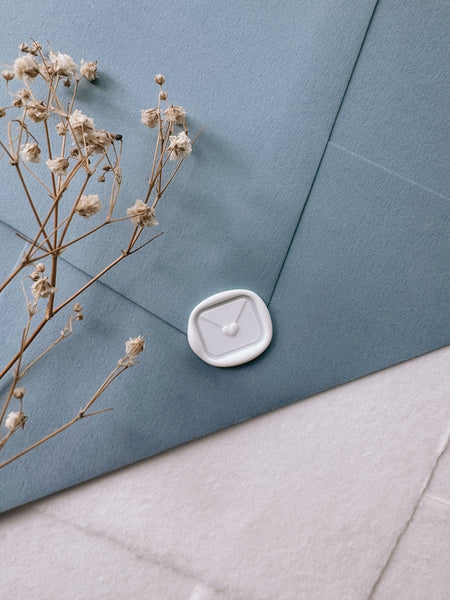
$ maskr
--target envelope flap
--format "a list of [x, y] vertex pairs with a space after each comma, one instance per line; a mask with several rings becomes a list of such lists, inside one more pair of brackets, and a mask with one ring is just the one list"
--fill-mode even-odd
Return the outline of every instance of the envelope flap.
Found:
[[[153, 73], [164, 72], [169, 100], [186, 108], [192, 138], [203, 124], [205, 130], [156, 209], [160, 227], [147, 233], [164, 230], [164, 236], [105, 276], [106, 284], [185, 332], [189, 312], [200, 299], [224, 289], [251, 288], [268, 301], [317, 169], [373, 11], [375, 0], [268, 1], [259, 7], [251, 0], [223, 2], [169, 0], [165, 2], [133, 2], [131, 8], [125, 4], [98, 1], [94, 8], [101, 21], [83, 19], [83, 36], [78, 29], [79, 15], [87, 13], [85, 2], [49, 2], [32, 5], [17, 19], [17, 5], [9, 1], [2, 7], [4, 23], [9, 23], [0, 43], [2, 61], [13, 63], [25, 31], [33, 32], [33, 38], [51, 41], [53, 49], [71, 54], [75, 58], [98, 59], [99, 82], [80, 86], [80, 108], [95, 120], [96, 126], [124, 135], [122, 166], [123, 182], [115, 216], [122, 217], [137, 198], [143, 198], [152, 154], [152, 133], [140, 124], [140, 110], [153, 106], [158, 98]], [[63, 258], [92, 275], [111, 262], [128, 242], [132, 228], [127, 221], [106, 227], [65, 251]], [[2, 161], [2, 197], [8, 200], [0, 204], [0, 219], [29, 236], [36, 227], [15, 175]], [[74, 220], [69, 241], [102, 223], [103, 212], [87, 220], [80, 217]], [[48, 205], [48, 195], [27, 172], [28, 188], [43, 212]], [[85, 193], [99, 193], [103, 206], [107, 203], [106, 189], [91, 178]], [[48, 177], [45, 160], [35, 168], [40, 177]], [[75, 191], [64, 199], [68, 206], [73, 200]]]

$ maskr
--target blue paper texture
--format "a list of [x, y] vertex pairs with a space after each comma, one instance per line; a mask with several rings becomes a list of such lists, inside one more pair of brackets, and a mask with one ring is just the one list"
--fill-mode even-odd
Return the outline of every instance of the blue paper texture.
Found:
[[[166, 234], [88, 290], [82, 301], [87, 317], [72, 336], [26, 375], [28, 428], [11, 440], [11, 452], [36, 440], [34, 431], [48, 432], [76, 414], [123, 353], [123, 341], [132, 335], [148, 333], [147, 348], [140, 362], [102, 396], [97, 408], [115, 407], [113, 412], [86, 419], [0, 472], [0, 510], [5, 510], [334, 386], [450, 343], [448, 265], [450, 252], [447, 147], [448, 133], [448, 58], [449, 5], [443, 0], [428, 5], [418, 1], [304, 1], [296, 2], [134, 2], [126, 6], [87, 2], [27, 4], [19, 19], [15, 3], [5, 2], [2, 16], [9, 25], [0, 42], [3, 60], [13, 62], [18, 44], [30, 35], [78, 58], [99, 59], [100, 80], [82, 95], [82, 109], [94, 117], [97, 125], [125, 135], [124, 183], [118, 208], [123, 211], [144, 193], [150, 151], [149, 134], [139, 123], [140, 109], [154, 105], [153, 73], [164, 72], [170, 97], [187, 108], [191, 133], [204, 124], [205, 130], [157, 213]], [[211, 293], [238, 287], [253, 289], [268, 303], [274, 325], [274, 338], [268, 350], [253, 363], [230, 369], [218, 369], [201, 362], [189, 349], [185, 334], [190, 310]], [[123, 223], [63, 255], [61, 276], [64, 292], [74, 290], [116, 256], [117, 246], [129, 236], [129, 223]], [[13, 267], [22, 245], [15, 232], [30, 233], [34, 230], [8, 165], [1, 164], [0, 239], [11, 250], [0, 262], [2, 277]], [[0, 301], [2, 311], [0, 359], [4, 362], [16, 346], [26, 317], [18, 288], [11, 288]], [[46, 331], [41, 344], [52, 339]]]

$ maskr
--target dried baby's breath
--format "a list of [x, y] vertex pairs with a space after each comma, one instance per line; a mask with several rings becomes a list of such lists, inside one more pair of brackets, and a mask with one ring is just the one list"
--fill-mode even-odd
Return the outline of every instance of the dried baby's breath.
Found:
[[156, 108], [151, 109], [141, 110], [141, 121], [146, 127], [151, 128], [156, 128], [159, 124], [159, 110], [160, 109]]
[[14, 73], [17, 78], [23, 80], [28, 80], [33, 79], [37, 77], [39, 73], [39, 65], [33, 57], [29, 55], [25, 55], [17, 58], [14, 63]]
[[5, 422], [5, 426], [11, 433], [19, 427], [23, 428], [27, 419], [26, 415], [21, 411], [11, 411], [6, 417]]
[[61, 77], [72, 78], [76, 76], [78, 68], [75, 62], [69, 54], [50, 52], [49, 58], [54, 75], [55, 74]]
[[30, 48], [29, 47], [29, 51], [32, 55], [37, 56], [42, 49], [42, 47], [38, 42], [34, 41], [33, 42]]
[[141, 200], [137, 199], [134, 205], [127, 209], [127, 215], [135, 226], [144, 227], [150, 227], [155, 226], [159, 224], [155, 217], [155, 212], [153, 208], [146, 204]]
[[34, 101], [30, 101], [26, 107], [26, 114], [33, 122], [38, 123], [45, 120], [49, 118], [50, 113], [46, 106], [43, 102]]
[[68, 127], [65, 123], [61, 122], [55, 126], [55, 128], [59, 136], [65, 136], [67, 132], [68, 128]]
[[82, 58], [80, 68], [80, 73], [83, 77], [89, 81], [93, 81], [98, 78], [97, 67], [97, 60], [93, 61], [89, 61], [87, 62]]
[[37, 143], [26, 143], [22, 148], [20, 152], [22, 159], [25, 161], [33, 163], [41, 163], [41, 151]]
[[185, 109], [180, 106], [175, 106], [171, 105], [171, 106], [167, 108], [164, 112], [164, 120], [172, 124], [180, 124], [185, 125], [186, 113]]
[[108, 145], [110, 144], [114, 136], [110, 133], [104, 130], [94, 130], [88, 137], [89, 142], [87, 150], [89, 153], [98, 154], [103, 154]]
[[21, 99], [22, 100], [28, 100], [31, 98], [31, 94], [29, 89], [25, 88], [21, 88], [23, 89], [18, 90], [16, 94], [16, 97]]
[[83, 144], [90, 141], [95, 131], [95, 127], [94, 120], [86, 115], [80, 110], [76, 108], [69, 117], [69, 125], [70, 133], [76, 142]]
[[[152, 130], [154, 145], [150, 157], [150, 170], [142, 176], [146, 184], [145, 195], [128, 208], [125, 216], [117, 217], [115, 209], [122, 181], [121, 161], [123, 142], [122, 135], [99, 127], [77, 104], [77, 91], [98, 77], [97, 60], [76, 62], [68, 53], [50, 51], [46, 53], [37, 41], [30, 44], [21, 44], [19, 57], [1, 74], [6, 83], [2, 89], [6, 97], [1, 103], [0, 116], [8, 116], [5, 139], [0, 140], [0, 157], [7, 155], [21, 189], [16, 202], [23, 202], [23, 210], [29, 210], [36, 229], [28, 233], [27, 244], [14, 269], [0, 286], [0, 293], [27, 268], [31, 269], [21, 280], [26, 306], [26, 320], [18, 342], [0, 373], [0, 380], [10, 372], [12, 379], [0, 410], [0, 425], [6, 426], [7, 433], [0, 437], [0, 452], [8, 441], [28, 421], [22, 407], [28, 400], [22, 383], [29, 369], [63, 340], [72, 334], [75, 324], [84, 320], [84, 310], [77, 300], [82, 293], [123, 260], [141, 250], [161, 234], [146, 239], [146, 229], [157, 225], [155, 209], [185, 158], [192, 152], [192, 141], [187, 137], [186, 112], [180, 105], [167, 105], [167, 92], [162, 89], [166, 78], [160, 74], [155, 76], [156, 86], [154, 107], [141, 111], [142, 124]], [[60, 274], [66, 267], [60, 258], [67, 248], [78, 245], [101, 229], [126, 219], [133, 225], [128, 242], [118, 245], [116, 258], [104, 265], [76, 290], [66, 290], [59, 284]], [[144, 337], [138, 336], [125, 342], [125, 353], [84, 407], [66, 422], [9, 458], [0, 463], [0, 469], [85, 418], [111, 409], [91, 411], [91, 407], [118, 376], [136, 363], [145, 346]], [[45, 349], [37, 352], [28, 352], [29, 347], [37, 348], [43, 328], [51, 332], [52, 322], [59, 332]], [[62, 328], [54, 320], [63, 310], [68, 311]], [[99, 183], [102, 187], [102, 205], [95, 188]], [[34, 410], [45, 409], [45, 402], [38, 402]], [[102, 211], [92, 226], [88, 218], [96, 215]], [[181, 124], [185, 130], [177, 135], [175, 128]], [[96, 119], [99, 123], [104, 114], [98, 110]], [[111, 235], [106, 238], [112, 246], [115, 237]], [[35, 167], [42, 160], [46, 166]], [[48, 390], [40, 395], [45, 400]]]
[[92, 194], [90, 195], [82, 195], [76, 206], [75, 210], [79, 215], [83, 217], [88, 218], [96, 214], [101, 210], [102, 206], [98, 194]]
[[69, 160], [63, 157], [53, 159], [47, 159], [46, 163], [51, 172], [55, 175], [59, 176], [63, 176], [67, 175], [67, 170], [69, 167]]
[[8, 82], [14, 79], [15, 75], [14, 71], [4, 70], [2, 72], [2, 77]]
[[168, 150], [170, 160], [176, 160], [180, 159], [185, 158], [191, 154], [192, 148], [191, 140], [188, 137], [184, 131], [175, 136], [170, 136], [170, 144]]
[[42, 298], [47, 298], [56, 293], [57, 288], [51, 285], [47, 277], [40, 278], [32, 284], [31, 289], [32, 294], [35, 300]]
[[145, 339], [141, 336], [134, 338], [130, 337], [126, 344], [126, 355], [131, 358], [136, 358], [139, 354], [143, 352], [145, 348]]

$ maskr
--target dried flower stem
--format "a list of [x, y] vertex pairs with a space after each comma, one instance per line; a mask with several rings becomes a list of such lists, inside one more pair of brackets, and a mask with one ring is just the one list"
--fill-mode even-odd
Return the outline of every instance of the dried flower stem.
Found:
[[[133, 364], [129, 362], [122, 364], [120, 360], [119, 363], [108, 376], [88, 402], [78, 413], [75, 417], [62, 426], [16, 454], [10, 458], [0, 463], [0, 469], [21, 457], [67, 429], [82, 419], [91, 416], [111, 410], [112, 409], [107, 409], [90, 413], [86, 413], [89, 409], [99, 397], [112, 383], [118, 377]], [[7, 440], [1, 440], [4, 444]], [[6, 438], [10, 437], [8, 434]]]
[[59, 343], [71, 335], [73, 331], [73, 321], [77, 319], [78, 311], [72, 312], [67, 321], [65, 326], [61, 332], [58, 338], [34, 359], [20, 372], [19, 379], [23, 378], [27, 371], [33, 366], [50, 351]]
[[21, 364], [28, 334], [30, 327], [33, 314], [29, 313], [28, 316], [27, 323], [22, 333], [20, 349], [17, 356], [17, 365], [14, 371], [13, 380], [8, 393], [2, 410], [0, 414], [0, 423], [2, 423], [10, 402], [13, 395], [14, 390], [20, 377], [20, 372]]
[[[14, 367], [11, 386], [0, 414], [0, 425], [5, 424], [9, 431], [0, 441], [0, 450], [17, 429], [24, 426], [27, 418], [22, 409], [24, 388], [16, 388], [17, 383], [33, 366], [72, 332], [72, 320], [82, 320], [81, 306], [77, 303], [61, 334], [22, 369], [25, 353], [50, 320], [126, 257], [136, 253], [159, 237], [161, 233], [138, 245], [138, 241], [146, 228], [157, 225], [154, 209], [174, 177], [184, 159], [191, 151], [191, 143], [187, 135], [184, 108], [171, 105], [161, 114], [161, 100], [167, 101], [167, 93], [161, 90], [166, 79], [161, 75], [154, 77], [159, 86], [158, 108], [142, 111], [142, 123], [150, 128], [159, 127], [145, 200], [138, 200], [127, 211], [127, 216], [115, 217], [114, 212], [122, 180], [120, 165], [122, 150], [122, 136], [95, 128], [94, 121], [74, 106], [80, 80], [96, 78], [96, 61], [87, 63], [82, 60], [81, 75], [71, 56], [51, 51], [47, 58], [37, 43], [33, 41], [33, 51], [25, 43], [21, 47], [21, 53], [11, 69], [24, 86], [14, 95], [7, 83], [15, 76], [5, 77], [8, 93], [14, 98], [8, 110], [19, 109], [18, 118], [7, 121], [7, 142], [0, 142], [1, 148], [14, 167], [37, 226], [37, 231], [30, 238], [18, 233], [29, 244], [15, 268], [0, 286], [0, 292], [13, 281], [26, 266], [33, 265], [34, 271], [30, 273], [32, 301], [27, 300], [28, 319], [21, 337], [20, 348], [0, 373], [0, 380]], [[115, 259], [64, 300], [56, 299], [60, 254], [69, 247], [84, 240], [106, 226], [124, 220], [130, 220], [134, 226], [127, 245]], [[143, 350], [145, 343], [140, 335], [127, 341], [127, 352], [83, 409], [67, 423], [1, 464], [1, 468], [68, 428], [80, 419], [110, 410], [88, 411], [101, 394], [123, 371], [134, 364], [136, 354]], [[103, 163], [102, 172], [98, 177], [98, 183], [110, 182], [110, 191], [106, 218], [99, 224], [75, 236], [69, 234], [74, 219], [88, 218], [100, 212], [104, 200], [87, 190], [94, 175]], [[50, 206], [44, 203], [45, 209], [33, 200], [27, 183], [32, 177], [51, 198]], [[81, 169], [86, 175], [78, 178], [74, 201], [69, 204], [60, 202]], [[42, 101], [33, 94], [33, 81], [40, 78], [46, 86], [46, 100]], [[55, 116], [58, 121], [56, 132], [62, 139], [56, 150], [54, 134], [50, 135], [49, 122]], [[62, 81], [65, 87], [73, 87], [69, 105], [61, 101]], [[20, 411], [6, 414], [12, 397], [20, 400]], [[30, 164], [41, 162], [43, 157], [49, 170], [47, 176]], [[45, 315], [32, 330], [33, 316], [45, 306]], [[39, 137], [32, 123], [40, 123], [43, 130], [43, 146], [39, 145]], [[164, 177], [168, 162], [178, 160], [168, 177]], [[49, 274], [44, 274], [47, 266], [39, 261], [47, 259], [50, 263]], [[176, 125], [181, 125], [184, 131], [176, 135]], [[67, 139], [73, 142], [71, 150], [67, 151]], [[150, 206], [150, 199], [154, 189], [156, 197]]]
[[[32, 199], [27, 186], [24, 179], [18, 162], [14, 163], [14, 165], [18, 174], [19, 178], [25, 192], [28, 201], [36, 220], [44, 235], [46, 235], [46, 233], [34, 203]], [[49, 246], [50, 248], [50, 243]]]
[[[53, 314], [54, 315], [71, 302], [75, 299], [88, 288], [116, 265], [120, 262], [125, 258], [137, 252], [140, 248], [139, 249], [122, 251], [122, 254], [119, 256], [100, 272], [75, 293], [56, 308], [54, 309]], [[164, 233], [159, 233], [149, 240], [144, 244], [147, 245], [152, 242], [156, 239], [160, 237]]]

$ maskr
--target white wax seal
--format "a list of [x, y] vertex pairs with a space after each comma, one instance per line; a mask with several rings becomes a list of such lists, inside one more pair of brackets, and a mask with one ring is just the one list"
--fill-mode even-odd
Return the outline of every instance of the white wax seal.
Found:
[[195, 307], [190, 316], [188, 326], [188, 341], [191, 348], [202, 360], [214, 366], [223, 367], [229, 367], [239, 365], [251, 361], [262, 353], [268, 346], [272, 338], [272, 324], [269, 312], [263, 300], [255, 293], [249, 290], [239, 289], [221, 292], [213, 295], [204, 300]]

